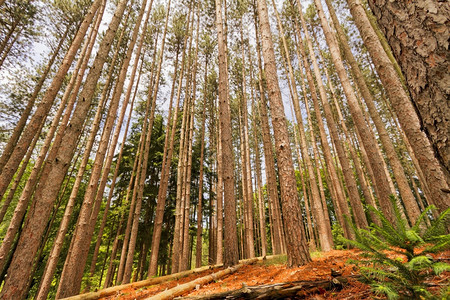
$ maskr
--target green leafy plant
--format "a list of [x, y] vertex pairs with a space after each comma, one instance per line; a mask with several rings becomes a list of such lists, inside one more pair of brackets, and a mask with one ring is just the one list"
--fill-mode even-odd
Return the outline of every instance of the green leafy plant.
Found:
[[332, 226], [332, 233], [333, 241], [336, 250], [342, 250], [347, 248], [347, 243], [343, 240], [344, 234], [343, 228], [337, 223], [334, 223]]
[[444, 251], [450, 249], [450, 235], [446, 234], [450, 215], [450, 208], [444, 211], [438, 218], [433, 221], [431, 226], [427, 228], [423, 225], [423, 220], [435, 206], [429, 206], [420, 216], [412, 228], [408, 228], [407, 221], [402, 218], [394, 198], [391, 198], [395, 215], [393, 224], [380, 211], [372, 207], [368, 208], [373, 211], [380, 221], [381, 225], [372, 224], [369, 229], [357, 229], [355, 225], [347, 219], [355, 232], [355, 240], [344, 240], [349, 244], [363, 251], [364, 261], [352, 261], [361, 267], [362, 281], [370, 284], [374, 292], [378, 295], [383, 295], [390, 299], [439, 299], [428, 290], [427, 279], [431, 276], [438, 275], [446, 271], [450, 271], [450, 265], [442, 261], [435, 260], [430, 254]]

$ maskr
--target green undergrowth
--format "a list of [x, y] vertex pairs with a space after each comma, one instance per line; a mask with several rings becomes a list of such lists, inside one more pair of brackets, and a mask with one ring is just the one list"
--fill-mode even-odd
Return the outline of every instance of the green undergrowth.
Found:
[[266, 259], [259, 262], [262, 265], [266, 266], [275, 265], [279, 265], [286, 264], [287, 262], [287, 255], [279, 255], [270, 259]]
[[[437, 218], [433, 220], [431, 226], [427, 227], [423, 226], [424, 220], [435, 207], [431, 206], [424, 211], [413, 226], [409, 227], [406, 220], [402, 217], [393, 197], [392, 204], [394, 208], [394, 222], [390, 222], [380, 211], [370, 206], [370, 210], [374, 212], [380, 221], [381, 225], [372, 224], [368, 229], [357, 229], [355, 224], [349, 221], [356, 236], [355, 240], [344, 240], [349, 244], [363, 251], [362, 259], [349, 261], [360, 267], [361, 281], [370, 285], [375, 294], [390, 299], [449, 299], [448, 279], [440, 278], [440, 274], [450, 271], [450, 264], [432, 254], [440, 253], [450, 249], [450, 237], [447, 233], [450, 217], [450, 208], [446, 210]], [[444, 282], [444, 288], [436, 292], [436, 288], [432, 293], [433, 281], [437, 279]]]

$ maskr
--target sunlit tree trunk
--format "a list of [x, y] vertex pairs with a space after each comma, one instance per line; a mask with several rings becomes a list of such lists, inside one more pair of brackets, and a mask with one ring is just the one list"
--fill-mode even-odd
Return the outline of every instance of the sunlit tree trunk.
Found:
[[[0, 249], [0, 270], [4, 269], [6, 256], [8, 252], [23, 220], [25, 214], [30, 200], [33, 195], [37, 183], [41, 175], [43, 165], [48, 158], [47, 153], [51, 145], [54, 136], [57, 129], [58, 131], [56, 140], [60, 140], [66, 126], [69, 120], [84, 73], [86, 69], [90, 54], [92, 50], [97, 32], [96, 27], [94, 27], [84, 45], [79, 59], [75, 68], [74, 73], [70, 81], [62, 98], [61, 102], [52, 122], [37, 159], [20, 197], [9, 226]], [[40, 128], [46, 120], [42, 117]], [[61, 121], [59, 120], [65, 110], [65, 113]], [[62, 183], [64, 178], [60, 178]], [[101, 24], [98, 21], [97, 25]], [[32, 119], [30, 123], [34, 121]], [[60, 124], [58, 129], [59, 122]], [[55, 193], [59, 191], [59, 189]]]
[[47, 116], [53, 104], [57, 94], [74, 59], [84, 39], [86, 33], [102, 1], [103, 0], [95, 0], [91, 6], [83, 21], [62, 62], [49, 87], [46, 91], [40, 103], [25, 129], [24, 130], [21, 137], [15, 146], [13, 152], [9, 155], [9, 159], [0, 172], [0, 198], [2, 198], [11, 180], [16, 172], [21, 161], [29, 147], [37, 130], [42, 122]]
[[[101, 201], [103, 197], [96, 198], [96, 194], [98, 193], [99, 181], [103, 171], [109, 173], [109, 168], [106, 167], [104, 162], [107, 152], [113, 127], [115, 121], [126, 76], [129, 65], [138, 34], [146, 4], [144, 0], [132, 34], [131, 41], [128, 45], [128, 48], [120, 70], [117, 82], [113, 94], [96, 155], [90, 177], [88, 187], [85, 193], [78, 219], [75, 232], [71, 242], [71, 246], [72, 250], [66, 259], [58, 288], [57, 297], [67, 297], [78, 293], [80, 288], [91, 240], [95, 227], [95, 222], [91, 222], [92, 218], [97, 218], [98, 212], [95, 207], [96, 205], [95, 200]], [[127, 5], [120, 2], [118, 8], [121, 12], [118, 16], [117, 22], [119, 22], [123, 12], [121, 5]], [[129, 98], [128, 96], [123, 104], [127, 107]]]
[[279, 170], [281, 193], [281, 198], [283, 210], [283, 221], [286, 234], [286, 246], [288, 257], [288, 266], [297, 266], [302, 265], [310, 261], [310, 257], [304, 233], [303, 226], [297, 226], [302, 223], [302, 218], [298, 200], [296, 180], [294, 170], [284, 109], [279, 86], [272, 37], [266, 3], [261, 0], [257, 1], [259, 19], [262, 41], [262, 49], [264, 60], [264, 67], [268, 87], [272, 118]]

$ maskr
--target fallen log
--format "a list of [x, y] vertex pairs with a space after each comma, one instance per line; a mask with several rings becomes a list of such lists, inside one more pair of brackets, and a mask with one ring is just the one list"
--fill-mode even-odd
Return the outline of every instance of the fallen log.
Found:
[[[63, 300], [94, 300], [109, 296], [120, 293], [121, 290], [129, 289], [131, 288], [138, 289], [144, 287], [160, 284], [166, 282], [180, 279], [188, 276], [192, 274], [203, 272], [210, 269], [217, 269], [223, 266], [222, 264], [211, 266], [206, 266], [173, 274], [144, 280], [122, 285], [115, 286], [104, 289], [98, 291], [86, 293], [66, 298]], [[276, 257], [277, 255], [262, 257], [258, 258], [258, 260], [269, 259]], [[242, 260], [241, 263], [245, 263], [253, 259], [248, 259], [246, 260]]]
[[282, 299], [290, 297], [294, 297], [297, 299], [306, 298], [313, 294], [322, 293], [326, 290], [341, 290], [348, 282], [348, 278], [355, 278], [358, 276], [350, 276], [346, 277], [341, 276], [330, 279], [332, 280], [308, 281], [299, 281], [256, 286], [246, 286], [244, 283], [242, 289], [207, 295], [182, 297], [182, 299], [195, 300], [233, 299]]
[[131, 283], [127, 284], [110, 287], [99, 291], [82, 294], [66, 298], [63, 300], [93, 300], [113, 295], [123, 290], [131, 288], [138, 289], [143, 287], [150, 286], [174, 280], [177, 280], [188, 276], [192, 274], [199, 273], [211, 269], [216, 269], [221, 267], [223, 265], [216, 265], [214, 266], [207, 266], [165, 276], [157, 277]]
[[219, 279], [227, 275], [235, 272], [242, 267], [246, 265], [255, 263], [259, 260], [266, 259], [261, 257], [262, 258], [257, 258], [249, 259], [237, 265], [217, 272], [194, 280], [167, 290], [156, 295], [147, 298], [144, 300], [158, 300], [171, 299], [195, 288], [215, 280]]

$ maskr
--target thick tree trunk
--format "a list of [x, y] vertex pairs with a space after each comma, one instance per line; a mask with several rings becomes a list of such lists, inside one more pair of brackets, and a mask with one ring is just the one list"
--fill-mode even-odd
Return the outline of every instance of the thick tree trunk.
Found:
[[[95, 198], [98, 191], [99, 180], [103, 171], [109, 173], [109, 168], [103, 163], [107, 152], [111, 134], [119, 105], [120, 99], [131, 57], [139, 31], [140, 23], [142, 19], [144, 8], [142, 8], [137, 20], [132, 36], [132, 39], [128, 46], [127, 52], [120, 70], [117, 83], [115, 87], [101, 137], [91, 173], [88, 187], [85, 193], [75, 232], [71, 242], [71, 246], [72, 250], [66, 259], [58, 288], [57, 297], [66, 297], [78, 293], [80, 288], [84, 269], [86, 262], [92, 235], [95, 228], [95, 222], [90, 221], [92, 218], [97, 219], [98, 211], [95, 200], [101, 201], [103, 197]], [[115, 26], [114, 21], [119, 23], [127, 2], [124, 3], [119, 1], [117, 19], [112, 21], [111, 26]], [[122, 103], [126, 106], [129, 103]], [[143, 7], [147, 6], [143, 3]], [[124, 100], [129, 101], [129, 98]]]
[[[322, 251], [331, 251], [333, 244], [331, 233], [331, 228], [327, 229], [327, 227], [330, 227], [330, 223], [327, 224], [324, 212], [328, 208], [322, 206], [321, 199], [317, 183], [316, 176], [312, 162], [308, 152], [308, 144], [306, 139], [305, 132], [298, 94], [292, 66], [289, 55], [290, 55], [284, 35], [284, 32], [274, 0], [272, 0], [283, 44], [285, 54], [284, 57], [287, 63], [288, 70], [289, 87], [291, 92], [292, 102], [294, 106], [294, 110], [297, 121], [297, 124], [300, 137], [300, 144], [302, 152], [302, 157], [305, 162], [308, 171], [310, 187], [311, 188], [313, 213], [319, 233], [319, 238]], [[311, 137], [313, 137], [312, 126], [311, 129]], [[311, 143], [315, 143], [314, 138]], [[317, 165], [315, 169], [319, 169]]]
[[[93, 47], [97, 30], [95, 25], [84, 45], [74, 71], [74, 75], [70, 81], [62, 98], [61, 102], [52, 122], [37, 159], [20, 197], [9, 226], [0, 249], [0, 270], [3, 270], [6, 256], [19, 229], [19, 224], [21, 224], [30, 200], [34, 193], [37, 182], [41, 175], [42, 166], [47, 158], [47, 153], [51, 145], [55, 132], [58, 129], [57, 137], [54, 144], [61, 140], [62, 133], [67, 125], [78, 92], [77, 88], [72, 94], [72, 98], [68, 99], [73, 87], [78, 88], [84, 75], [91, 51]], [[40, 129], [43, 125], [46, 118], [41, 118]], [[58, 128], [61, 116], [65, 109], [65, 114]], [[55, 193], [59, 192], [59, 186]], [[60, 178], [61, 183], [64, 178]], [[33, 122], [33, 118], [29, 123]], [[24, 135], [26, 134], [26, 129]]]
[[[384, 50], [380, 41], [369, 21], [363, 6], [359, 0], [348, 0], [350, 10], [383, 84], [398, 118], [423, 172], [427, 187], [430, 192], [430, 202], [436, 205], [440, 211], [444, 211], [448, 206], [448, 188], [449, 174], [445, 175], [443, 170], [444, 164], [436, 159], [432, 145], [422, 127], [420, 119], [408, 95], [405, 91], [391, 61]], [[442, 57], [430, 47], [428, 51], [433, 54], [429, 54], [426, 50], [430, 44], [426, 42], [419, 42], [419, 52], [423, 50], [424, 58], [414, 55], [413, 46], [406, 47], [401, 45], [415, 44], [408, 36], [409, 31], [416, 32], [413, 27], [406, 30], [401, 27], [413, 24], [417, 24], [419, 40], [427, 36], [426, 40], [435, 40], [435, 34], [430, 31], [429, 36], [423, 33], [424, 28], [434, 28], [438, 31], [437, 27], [426, 27], [422, 26], [423, 16], [413, 20], [401, 9], [393, 13], [394, 4], [385, 4], [386, 9], [377, 11], [376, 6], [381, 7], [381, 3], [376, 5], [374, 1], [370, 1], [371, 5], [379, 19], [386, 32], [392, 45], [396, 45], [394, 52], [398, 55], [405, 50], [405, 60], [398, 56], [404, 68], [411, 67], [407, 72], [410, 80], [409, 84], [412, 92], [415, 96], [416, 106], [423, 101], [423, 111], [439, 114], [443, 113], [439, 123], [435, 130], [429, 129], [433, 132], [444, 134], [443, 127], [448, 137], [448, 122], [444, 116], [448, 116], [442, 108], [443, 102], [439, 102], [441, 95], [440, 89], [436, 89], [436, 100], [440, 103], [431, 104], [433, 102], [418, 99], [429, 99], [436, 84], [432, 83], [432, 79], [426, 78], [441, 78], [434, 71], [440, 68], [445, 68], [444, 63], [436, 63]], [[433, 15], [439, 20], [435, 2], [429, 1], [431, 11], [429, 16]], [[425, 11], [415, 3], [411, 7], [410, 13], [416, 12], [419, 14]], [[435, 122], [421, 113], [421, 117], [426, 120], [425, 128]], [[393, 29], [400, 30], [398, 36], [393, 35]], [[405, 5], [396, 3], [400, 9]], [[398, 41], [400, 37], [404, 37], [404, 42]], [[381, 16], [380, 12], [386, 12], [385, 17]], [[446, 24], [437, 26], [445, 29]], [[427, 88], [421, 88], [425, 82]], [[446, 40], [442, 34], [442, 41]], [[399, 19], [394, 22], [394, 17]], [[426, 21], [432, 21], [428, 17]], [[431, 71], [426, 71], [429, 67]], [[444, 72], [440, 74], [448, 74]]]
[[448, 87], [449, 76], [448, 69], [450, 67], [448, 47], [448, 41], [450, 34], [448, 24], [450, 12], [450, 3], [435, 0], [421, 1], [413, 1], [407, 4], [402, 2], [391, 3], [386, 1], [370, 0], [368, 2], [392, 50], [393, 54], [405, 76], [406, 82], [423, 129], [434, 149], [434, 153], [447, 177], [447, 182], [450, 182], [450, 107], [448, 103], [449, 92]]
[[288, 257], [288, 266], [297, 266], [302, 265], [310, 261], [310, 257], [304, 233], [303, 226], [297, 226], [302, 223], [302, 219], [301, 212], [298, 200], [297, 187], [291, 152], [283, 103], [281, 97], [281, 92], [279, 87], [274, 50], [266, 2], [261, 0], [257, 0], [259, 20], [262, 38], [262, 46], [264, 61], [264, 67], [267, 81], [272, 117], [272, 123], [274, 131], [279, 171], [283, 212], [283, 221], [286, 233], [286, 245]]
[[372, 119], [377, 129], [381, 141], [392, 168], [403, 202], [406, 208], [412, 224], [414, 224], [420, 214], [420, 210], [415, 199], [405, 175], [403, 168], [388, 134], [375, 105], [374, 99], [368, 88], [358, 64], [352, 53], [348, 44], [347, 38], [340, 25], [333, 7], [330, 0], [326, 0], [327, 5], [343, 50], [344, 56], [350, 65], [356, 81], [367, 106]]

